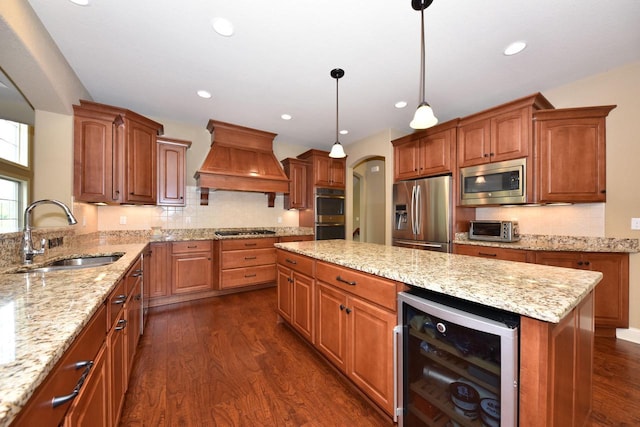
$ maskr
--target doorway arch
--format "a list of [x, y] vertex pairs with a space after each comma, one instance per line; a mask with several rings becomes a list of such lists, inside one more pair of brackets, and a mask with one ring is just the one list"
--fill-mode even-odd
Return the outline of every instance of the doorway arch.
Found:
[[386, 198], [385, 171], [386, 165], [384, 156], [372, 156], [362, 160], [353, 167], [352, 180], [353, 184], [352, 209], [352, 239], [359, 241], [373, 243], [385, 244], [386, 234], [386, 211], [385, 204]]

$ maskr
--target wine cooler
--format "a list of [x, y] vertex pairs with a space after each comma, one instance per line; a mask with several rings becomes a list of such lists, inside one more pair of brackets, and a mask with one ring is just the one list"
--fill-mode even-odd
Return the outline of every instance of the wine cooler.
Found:
[[399, 293], [398, 301], [399, 331], [398, 353], [397, 416], [399, 426], [410, 427], [418, 426], [469, 427], [476, 426], [505, 427], [518, 425], [518, 346], [519, 316], [428, 291], [414, 288], [410, 291]]

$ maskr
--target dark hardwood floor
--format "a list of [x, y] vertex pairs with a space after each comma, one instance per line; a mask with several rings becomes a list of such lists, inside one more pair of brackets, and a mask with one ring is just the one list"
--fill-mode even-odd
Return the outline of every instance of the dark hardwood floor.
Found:
[[[393, 426], [392, 420], [381, 415], [301, 339], [283, 324], [276, 323], [276, 288], [262, 290], [161, 307], [152, 310], [139, 346], [121, 420], [121, 426]], [[635, 426], [640, 424], [640, 345], [608, 338], [596, 338], [592, 426]]]

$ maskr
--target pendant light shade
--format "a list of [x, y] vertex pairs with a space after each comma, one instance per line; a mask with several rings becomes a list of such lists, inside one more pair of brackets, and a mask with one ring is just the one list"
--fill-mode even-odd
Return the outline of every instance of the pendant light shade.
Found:
[[412, 9], [421, 11], [421, 58], [420, 103], [414, 115], [413, 119], [410, 123], [410, 127], [414, 129], [425, 129], [433, 126], [437, 124], [438, 120], [435, 116], [432, 109], [426, 100], [425, 77], [425, 32], [424, 9], [430, 6], [433, 0], [412, 0]]
[[330, 74], [332, 78], [336, 79], [336, 138], [334, 143], [329, 154], [329, 157], [334, 158], [342, 158], [346, 157], [346, 155], [343, 147], [339, 141], [339, 124], [338, 117], [339, 119], [338, 110], [338, 82], [340, 78], [344, 76], [344, 70], [337, 68], [332, 70], [331, 70]]

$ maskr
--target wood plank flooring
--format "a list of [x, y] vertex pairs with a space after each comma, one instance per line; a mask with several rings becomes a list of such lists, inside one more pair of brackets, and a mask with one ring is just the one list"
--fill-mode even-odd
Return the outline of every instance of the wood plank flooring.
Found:
[[[121, 426], [360, 426], [393, 426], [392, 422], [377, 411], [285, 325], [276, 322], [276, 288], [261, 290], [160, 307], [152, 309], [146, 327], [145, 335], [141, 338], [121, 419]], [[593, 413], [590, 426], [634, 426], [640, 424], [640, 345], [609, 338], [596, 338]]]

